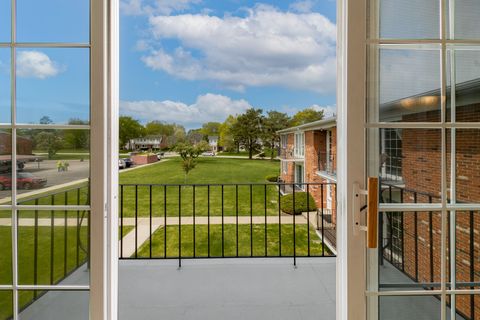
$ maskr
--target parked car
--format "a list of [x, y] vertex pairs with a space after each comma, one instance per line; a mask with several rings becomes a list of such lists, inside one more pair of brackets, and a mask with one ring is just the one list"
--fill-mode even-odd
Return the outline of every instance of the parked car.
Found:
[[211, 151], [205, 151], [207, 152], [203, 152], [202, 155], [205, 156], [215, 156], [215, 152]]
[[123, 160], [125, 163], [125, 167], [128, 168], [132, 167], [134, 165], [133, 161], [129, 158], [124, 158]]
[[[17, 172], [17, 189], [23, 189], [27, 190], [40, 188], [44, 187], [47, 183], [47, 178], [41, 178], [37, 177], [31, 173], [27, 172]], [[12, 187], [12, 178], [10, 174], [0, 174], [0, 190], [9, 189]]]
[[[11, 165], [12, 161], [10, 160], [2, 160], [4, 161], [0, 161], [0, 173], [12, 172], [11, 171]], [[17, 171], [23, 171], [23, 170], [25, 166], [25, 162], [23, 161], [17, 160]]]
[[126, 167], [126, 161], [125, 163], [124, 159], [119, 159], [119, 169], [125, 169]]
[[161, 153], [156, 153], [158, 160], [161, 160], [165, 155], [165, 153], [163, 152], [159, 152]]

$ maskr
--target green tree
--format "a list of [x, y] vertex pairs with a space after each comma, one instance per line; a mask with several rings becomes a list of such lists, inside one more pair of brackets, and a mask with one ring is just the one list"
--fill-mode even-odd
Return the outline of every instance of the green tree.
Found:
[[39, 122], [41, 124], [52, 124], [53, 122], [49, 116], [45, 116], [41, 117], [41, 118]]
[[63, 139], [56, 132], [44, 131], [39, 133], [35, 137], [35, 143], [37, 148], [42, 150], [46, 150], [48, 154], [48, 159], [52, 159], [55, 154], [63, 147]]
[[290, 120], [289, 116], [285, 113], [283, 113], [276, 111], [269, 111], [266, 118], [264, 119], [263, 130], [262, 138], [266, 146], [271, 149], [270, 155], [270, 159], [271, 157], [272, 161], [275, 156], [275, 151], [280, 139], [279, 134], [278, 136], [277, 131], [287, 128], [289, 126]]
[[219, 129], [219, 145], [223, 147], [224, 149], [228, 151], [232, 151], [234, 150], [238, 152], [239, 147], [235, 140], [232, 132], [232, 128], [235, 123], [236, 123], [237, 119], [235, 116], [230, 115], [227, 118], [220, 126]]
[[292, 126], [296, 126], [316, 121], [321, 120], [324, 118], [324, 112], [323, 110], [317, 111], [312, 108], [307, 108], [296, 113], [293, 117], [291, 123]]
[[205, 136], [207, 137], [210, 136], [218, 136], [220, 132], [221, 123], [217, 122], [207, 122], [202, 125], [201, 133]]
[[[89, 148], [89, 134], [88, 130], [78, 129], [67, 129], [64, 134], [65, 146], [69, 148], [75, 149], [79, 149], [84, 150]], [[70, 125], [87, 125], [90, 122], [79, 119], [70, 119], [68, 123]]]
[[129, 116], [119, 116], [119, 135], [120, 149], [124, 148], [127, 143], [132, 139], [142, 137], [145, 135], [145, 128], [140, 124], [138, 120], [136, 120]]
[[187, 178], [190, 171], [196, 167], [196, 159], [201, 153], [206, 151], [209, 149], [209, 145], [205, 140], [195, 145], [187, 143], [180, 143], [176, 145], [175, 151], [179, 154], [182, 159], [182, 168], [185, 174], [185, 183], [187, 183]]
[[239, 115], [236, 122], [232, 127], [231, 130], [233, 137], [239, 144], [244, 146], [248, 151], [249, 155], [249, 159], [253, 159], [253, 152], [259, 148], [259, 140], [262, 134], [262, 127], [264, 119], [262, 109], [254, 109], [252, 108], [247, 110], [244, 114]]
[[174, 134], [175, 129], [173, 124], [169, 124], [156, 120], [149, 122], [145, 125], [145, 135], [162, 136], [170, 136]]

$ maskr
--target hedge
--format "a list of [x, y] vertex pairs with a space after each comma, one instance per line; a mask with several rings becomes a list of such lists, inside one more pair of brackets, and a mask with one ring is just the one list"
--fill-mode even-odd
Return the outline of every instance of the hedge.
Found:
[[279, 176], [277, 175], [268, 175], [264, 178], [268, 181], [271, 182], [278, 182], [278, 180]]
[[[311, 194], [308, 194], [309, 200], [309, 210], [307, 210], [307, 192], [295, 192], [295, 214], [300, 214], [303, 212], [311, 211], [315, 211], [317, 208], [315, 201]], [[283, 196], [282, 196], [280, 200], [281, 206], [282, 211], [289, 214], [294, 214], [293, 198], [293, 194], [288, 194]]]

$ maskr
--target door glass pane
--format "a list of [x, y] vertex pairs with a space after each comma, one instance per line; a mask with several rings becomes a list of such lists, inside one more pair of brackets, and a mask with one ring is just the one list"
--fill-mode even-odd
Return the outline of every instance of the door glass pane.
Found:
[[13, 295], [11, 291], [0, 291], [0, 319], [11, 319], [13, 314]]
[[404, 290], [425, 290], [440, 289], [441, 272], [440, 267], [441, 255], [441, 212], [429, 212], [419, 211], [417, 212], [391, 212], [381, 213], [379, 217], [379, 237], [381, 241], [379, 260], [379, 286], [381, 291]]
[[0, 48], [0, 123], [11, 123], [11, 57], [11, 50], [6, 48]]
[[[386, 122], [425, 122], [440, 121], [440, 109], [441, 105], [440, 94], [440, 50], [434, 50], [387, 49], [383, 48], [379, 50], [379, 81], [378, 85], [379, 93], [377, 102], [370, 106], [370, 112], [371, 118], [378, 118], [379, 121]], [[378, 113], [378, 117], [374, 116]]]
[[454, 10], [455, 14], [454, 18], [454, 26], [455, 30], [454, 34], [456, 39], [480, 39], [480, 21], [478, 18], [480, 15], [480, 2], [476, 0], [462, 0], [460, 1], [451, 1], [454, 5]]
[[456, 239], [455, 244], [455, 251], [456, 270], [455, 274], [456, 288], [460, 290], [471, 289], [480, 289], [480, 256], [478, 246], [480, 242], [480, 237], [479, 233], [480, 229], [480, 211], [471, 211], [457, 211], [455, 214], [455, 235]]
[[41, 205], [86, 205], [90, 204], [88, 193], [89, 189], [88, 182], [90, 175], [90, 139], [89, 130], [77, 129], [54, 130], [50, 129], [18, 129], [17, 140], [17, 158], [18, 162], [17, 183], [18, 204], [34, 205], [36, 200]]
[[[67, 319], [72, 320], [85, 320], [89, 319], [89, 291], [19, 291], [19, 302], [24, 308], [19, 315], [19, 319], [24, 320], [63, 320]], [[34, 300], [31, 304], [27, 305], [26, 302]]]
[[383, 296], [379, 298], [379, 319], [386, 320], [410, 320], [414, 319], [431, 320], [439, 320], [441, 317], [441, 302], [439, 297], [433, 296]]
[[[0, 253], [1, 251], [0, 260], [0, 285], [7, 285], [12, 284], [12, 247], [11, 218], [11, 211], [5, 210], [0, 211]], [[0, 312], [0, 319], [5, 319], [2, 316], [1, 311]], [[2, 303], [0, 297], [0, 311], [2, 309], [1, 307]]]
[[90, 99], [89, 86], [89, 49], [54, 49], [36, 48], [34, 49], [21, 49], [17, 50], [16, 72], [17, 76], [17, 123], [46, 124], [88, 124], [89, 120]]
[[42, 211], [28, 210], [18, 212], [19, 222], [18, 233], [18, 261], [19, 283], [31, 285], [50, 285], [58, 284], [81, 285], [89, 283], [88, 261], [89, 235], [89, 211]]
[[12, 188], [12, 158], [11, 154], [12, 150], [12, 135], [10, 129], [4, 129], [0, 131], [0, 205], [11, 204]]
[[415, 0], [405, 0], [401, 1], [393, 0], [379, 0], [380, 8], [380, 38], [387, 38], [416, 39], [438, 39], [440, 35], [439, 30], [440, 26], [439, 19], [439, 11], [440, 0], [419, 1]]
[[[480, 50], [448, 50], [448, 86], [450, 87], [454, 81], [455, 95], [455, 108], [456, 122], [480, 122]], [[450, 74], [452, 59], [452, 55], [454, 55], [453, 61], [454, 61], [455, 78], [451, 79]], [[452, 91], [449, 89], [448, 94], [447, 107], [450, 108], [453, 101], [451, 97]], [[451, 111], [447, 112], [447, 120], [451, 122]]]
[[11, 40], [11, 0], [0, 0], [0, 42], [10, 42]]
[[441, 131], [434, 129], [389, 129], [370, 129], [378, 138], [378, 164], [381, 190], [380, 197], [380, 202], [387, 203], [441, 203], [441, 177], [440, 173], [441, 167]]
[[76, 43], [89, 43], [89, 0], [45, 0], [41, 1], [33, 0], [22, 0], [17, 2], [17, 42], [53, 42]]

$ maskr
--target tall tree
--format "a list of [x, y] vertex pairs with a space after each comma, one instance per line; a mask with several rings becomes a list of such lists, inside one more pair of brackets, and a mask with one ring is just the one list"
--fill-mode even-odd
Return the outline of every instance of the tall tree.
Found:
[[144, 127], [140, 124], [138, 120], [136, 120], [129, 116], [119, 116], [119, 136], [120, 148], [124, 148], [128, 142], [132, 139], [136, 138], [143, 137], [145, 133]]
[[280, 139], [279, 134], [278, 136], [277, 131], [287, 128], [289, 126], [290, 118], [286, 113], [282, 113], [277, 111], [269, 111], [266, 118], [264, 120], [263, 131], [262, 138], [267, 147], [271, 149], [270, 157], [272, 161], [275, 156], [275, 151]]
[[223, 150], [232, 151], [234, 150], [238, 152], [239, 147], [235, 140], [232, 132], [232, 128], [235, 123], [236, 123], [237, 119], [235, 116], [231, 115], [227, 117], [227, 119], [220, 125], [219, 132], [219, 145], [223, 147], [225, 149]]
[[234, 139], [235, 139], [248, 150], [249, 155], [249, 159], [253, 159], [253, 152], [259, 148], [259, 141], [261, 137], [262, 133], [262, 129], [264, 118], [262, 114], [262, 109], [254, 109], [252, 108], [247, 110], [244, 114], [238, 116], [236, 123], [232, 127], [232, 132]]
[[217, 122], [207, 122], [202, 125], [201, 133], [205, 136], [207, 137], [210, 136], [218, 136], [220, 132], [220, 129], [221, 123]]
[[170, 124], [166, 123], [156, 120], [148, 122], [145, 126], [145, 134], [147, 135], [160, 136], [170, 136], [174, 134], [175, 129], [173, 124]]
[[56, 132], [45, 131], [38, 133], [35, 137], [35, 144], [38, 149], [47, 151], [48, 155], [48, 159], [52, 159], [55, 154], [63, 147], [63, 139]]
[[298, 112], [293, 116], [291, 124], [292, 126], [296, 126], [323, 119], [324, 117], [324, 112], [323, 110], [317, 111], [312, 108], [308, 108]]
[[[89, 148], [89, 131], [81, 129], [69, 129], [65, 130], [64, 137], [65, 143], [67, 147], [74, 149], [80, 149], [84, 150]], [[79, 119], [70, 119], [68, 123], [70, 125], [86, 125], [90, 122]]]

